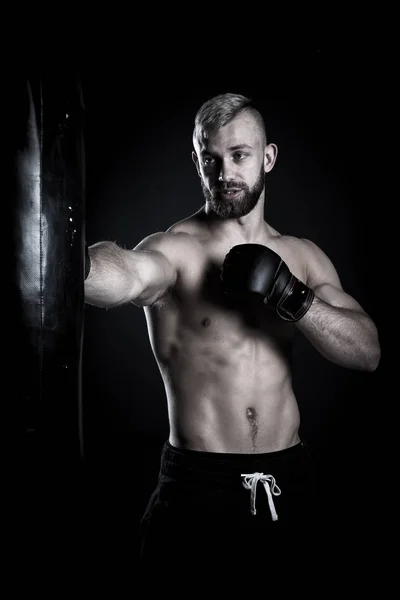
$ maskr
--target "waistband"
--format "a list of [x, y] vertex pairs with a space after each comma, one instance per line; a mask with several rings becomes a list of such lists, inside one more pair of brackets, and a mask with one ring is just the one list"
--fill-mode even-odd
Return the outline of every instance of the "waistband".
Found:
[[286, 464], [293, 461], [304, 460], [308, 455], [308, 451], [305, 443], [301, 441], [290, 447], [281, 450], [263, 453], [231, 453], [209, 452], [185, 449], [175, 447], [167, 440], [163, 447], [161, 455], [161, 473], [166, 474], [171, 469], [186, 469], [203, 471], [211, 474], [227, 476], [234, 475], [238, 473], [262, 471], [266, 469], [277, 469], [286, 468]]

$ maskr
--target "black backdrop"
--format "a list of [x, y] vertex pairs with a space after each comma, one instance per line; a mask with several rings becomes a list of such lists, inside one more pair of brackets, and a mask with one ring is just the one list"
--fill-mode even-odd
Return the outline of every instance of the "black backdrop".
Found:
[[[191, 138], [194, 115], [203, 100], [227, 90], [251, 95], [266, 117], [268, 137], [279, 146], [278, 160], [267, 181], [266, 220], [283, 233], [310, 238], [321, 247], [335, 263], [345, 289], [355, 296], [376, 321], [383, 341], [383, 296], [376, 290], [384, 265], [383, 240], [390, 221], [383, 191], [387, 170], [382, 140], [386, 136], [385, 91], [380, 63], [371, 59], [371, 50], [355, 45], [339, 50], [337, 44], [316, 43], [284, 53], [278, 48], [272, 60], [258, 63], [255, 74], [242, 65], [228, 74], [222, 66], [207, 70], [201, 60], [184, 67], [183, 54], [163, 57], [158, 48], [157, 59], [138, 61], [122, 60], [116, 54], [107, 60], [90, 58], [80, 71], [85, 105], [86, 187], [86, 239], [89, 244], [108, 239], [130, 248], [151, 232], [164, 230], [172, 223], [197, 210], [203, 204], [198, 177], [191, 159]], [[129, 579], [137, 557], [139, 520], [156, 480], [161, 447], [168, 434], [165, 392], [149, 343], [144, 315], [137, 307], [127, 306], [108, 311], [85, 305], [82, 368], [84, 471], [77, 476], [73, 507], [69, 506], [69, 494], [48, 508], [45, 501], [40, 512], [39, 537], [47, 527], [57, 539], [55, 561], [64, 561], [73, 579], [78, 571], [93, 568], [97, 585], [111, 566]], [[376, 536], [380, 534], [383, 502], [381, 483], [389, 445], [386, 433], [388, 409], [382, 401], [385, 386], [386, 348], [384, 344], [381, 367], [373, 374], [344, 370], [323, 359], [303, 337], [296, 337], [294, 382], [302, 417], [302, 432], [316, 461], [329, 523], [340, 526], [345, 547], [375, 558], [377, 551]], [[70, 533], [62, 525], [64, 516], [72, 513], [77, 517]], [[38, 503], [42, 500], [41, 483], [29, 490]]]

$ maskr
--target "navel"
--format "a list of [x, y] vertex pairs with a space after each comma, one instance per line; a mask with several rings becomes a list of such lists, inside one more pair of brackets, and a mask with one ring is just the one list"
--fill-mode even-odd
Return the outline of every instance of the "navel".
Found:
[[201, 323], [201, 325], [205, 328], [209, 327], [210, 323], [211, 325], [211, 320], [208, 318], [204, 318]]
[[250, 407], [249, 406], [246, 410], [246, 413], [247, 419], [252, 421], [256, 419], [256, 412], [254, 408]]

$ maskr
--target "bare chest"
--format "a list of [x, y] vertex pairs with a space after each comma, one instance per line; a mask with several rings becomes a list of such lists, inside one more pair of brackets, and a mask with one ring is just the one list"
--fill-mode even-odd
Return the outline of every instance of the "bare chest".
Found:
[[[229, 250], [229, 246], [211, 246], [204, 249], [204, 254], [191, 261], [183, 262], [177, 287], [174, 295], [179, 308], [179, 312], [181, 319], [190, 330], [212, 341], [220, 341], [224, 339], [239, 343], [245, 338], [258, 339], [275, 343], [285, 342], [292, 336], [292, 326], [281, 320], [272, 309], [263, 304], [260, 297], [243, 297], [240, 301], [234, 300], [226, 295], [221, 278], [221, 270], [225, 256]], [[299, 278], [305, 280], [302, 266], [293, 252], [275, 247], [269, 246], [281, 255], [293, 273]]]

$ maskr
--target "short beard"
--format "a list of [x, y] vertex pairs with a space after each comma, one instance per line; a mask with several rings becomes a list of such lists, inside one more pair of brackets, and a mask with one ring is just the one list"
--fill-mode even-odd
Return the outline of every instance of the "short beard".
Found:
[[[244, 184], [239, 184], [235, 182], [230, 182], [224, 186], [220, 185], [214, 186], [211, 191], [207, 189], [203, 181], [201, 183], [203, 194], [206, 200], [207, 206], [213, 214], [222, 219], [237, 219], [245, 216], [251, 212], [256, 206], [265, 187], [265, 174], [263, 166], [258, 178], [252, 189]], [[241, 193], [240, 197], [234, 200], [222, 199], [220, 192], [221, 186], [226, 189], [233, 188], [240, 189]]]

